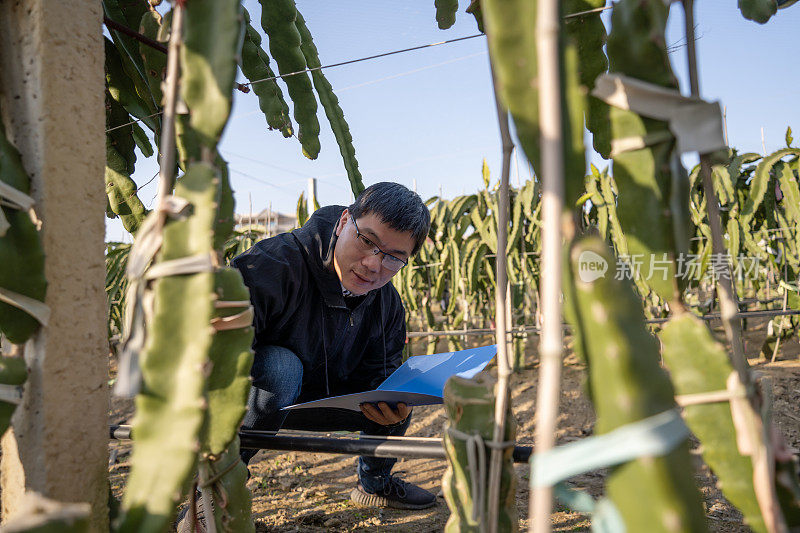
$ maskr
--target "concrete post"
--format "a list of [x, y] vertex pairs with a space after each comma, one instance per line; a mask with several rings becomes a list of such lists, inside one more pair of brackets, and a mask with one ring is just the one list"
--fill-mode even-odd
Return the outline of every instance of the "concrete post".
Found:
[[317, 202], [317, 178], [308, 178], [308, 187], [307, 210], [310, 217], [315, 211], [315, 205]]
[[104, 122], [104, 52], [102, 36], [102, 10], [100, 2], [55, 2], [44, 0], [0, 0], [0, 106], [8, 135], [22, 154], [23, 162], [32, 180], [32, 192], [42, 227], [48, 285], [46, 302], [51, 310], [50, 326], [30, 341], [24, 350], [30, 373], [23, 400], [13, 419], [14, 431], [3, 438], [1, 471], [3, 520], [13, 518], [24, 490], [34, 490], [49, 498], [68, 502], [87, 501], [92, 507], [92, 531], [108, 531], [107, 478], [108, 346], [106, 336], [106, 304], [104, 290]]

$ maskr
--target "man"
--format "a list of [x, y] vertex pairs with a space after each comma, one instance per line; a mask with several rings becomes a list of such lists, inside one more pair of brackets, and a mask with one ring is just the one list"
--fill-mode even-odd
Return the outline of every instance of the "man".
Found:
[[[400, 184], [384, 182], [369, 186], [350, 207], [328, 206], [317, 210], [302, 228], [260, 242], [233, 260], [250, 291], [255, 317], [253, 382], [243, 429], [276, 430], [282, 427], [317, 431], [348, 430], [374, 435], [402, 436], [409, 427], [411, 408], [400, 402], [394, 409], [385, 403], [361, 405], [362, 413], [341, 409], [307, 409], [280, 411], [282, 407], [311, 400], [374, 389], [401, 364], [405, 336], [404, 310], [398, 293], [388, 282], [422, 246], [430, 228], [430, 213], [418, 195]], [[396, 459], [360, 457], [358, 461], [359, 484], [351, 493], [351, 499], [360, 504], [419, 510], [435, 505], [435, 495], [390, 474]], [[241, 457], [247, 464], [256, 452], [244, 450]]]

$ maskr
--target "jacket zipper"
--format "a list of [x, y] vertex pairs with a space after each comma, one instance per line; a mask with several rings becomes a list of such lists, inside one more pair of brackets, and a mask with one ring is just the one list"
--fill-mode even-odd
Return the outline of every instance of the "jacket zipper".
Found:
[[353, 315], [351, 311], [349, 314], [349, 320], [351, 328], [353, 325], [354, 327]]

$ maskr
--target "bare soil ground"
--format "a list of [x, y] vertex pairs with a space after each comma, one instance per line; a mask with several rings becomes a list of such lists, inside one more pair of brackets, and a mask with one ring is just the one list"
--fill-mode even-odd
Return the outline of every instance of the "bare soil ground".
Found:
[[[434, 508], [420, 511], [405, 511], [359, 507], [349, 501], [349, 493], [356, 483], [354, 457], [326, 454], [261, 450], [252, 461], [249, 487], [253, 495], [253, 510], [258, 532], [362, 531], [423, 533], [443, 530], [450, 511], [442, 497]], [[765, 323], [751, 321], [745, 339], [745, 348], [753, 367], [774, 377], [774, 417], [791, 447], [800, 449], [800, 368], [798, 339], [794, 338], [782, 343], [780, 359], [773, 364], [757, 357], [766, 334]], [[583, 387], [584, 369], [576, 357], [569, 353], [565, 356], [557, 441], [562, 444], [591, 435], [594, 422], [593, 407], [585, 396]], [[518, 424], [517, 444], [533, 445], [534, 411], [538, 374], [538, 359], [533, 338], [530, 343], [527, 366], [515, 374], [512, 383], [513, 410]], [[696, 480], [704, 499], [710, 530], [715, 533], [750, 532], [742, 522], [741, 514], [728, 503], [716, 487], [715, 479], [703, 462], [695, 446]], [[443, 460], [399, 460], [395, 469], [402, 477], [435, 493], [440, 492], [440, 482], [446, 466]], [[416, 407], [408, 436], [439, 437], [446, 419], [441, 406]], [[120, 496], [128, 468], [129, 444], [112, 442], [110, 467], [113, 493]], [[588, 516], [571, 512], [558, 505], [552, 519], [555, 531], [587, 531], [590, 526]], [[515, 465], [519, 480], [516, 500], [520, 529], [528, 528], [528, 465]], [[602, 494], [606, 471], [588, 472], [572, 479], [572, 484], [596, 497]], [[125, 423], [133, 412], [130, 403], [115, 400], [111, 410], [111, 423]]]

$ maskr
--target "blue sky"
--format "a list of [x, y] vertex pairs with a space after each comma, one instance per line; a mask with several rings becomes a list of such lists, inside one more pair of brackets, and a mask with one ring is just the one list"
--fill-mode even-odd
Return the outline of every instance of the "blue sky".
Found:
[[[481, 164], [485, 157], [496, 179], [500, 170], [500, 145], [484, 36], [473, 39], [329, 69], [324, 71], [338, 96], [353, 137], [358, 161], [366, 185], [380, 181], [394, 181], [416, 187], [423, 199], [441, 193], [448, 198], [482, 189]], [[783, 147], [786, 126], [793, 126], [800, 136], [800, 73], [793, 50], [800, 52], [800, 5], [782, 10], [764, 26], [743, 19], [733, 0], [725, 1], [697, 1], [696, 26], [702, 97], [719, 101], [726, 107], [729, 144], [745, 151], [762, 151], [762, 129], [767, 153]], [[231, 117], [219, 147], [229, 164], [239, 213], [258, 212], [271, 204], [274, 210], [292, 214], [309, 177], [317, 178], [320, 205], [350, 203], [349, 185], [334, 138], [320, 107], [322, 150], [317, 160], [306, 160], [296, 139], [284, 139], [280, 133], [269, 131], [254, 94], [236, 93]], [[311, 31], [324, 65], [478, 33], [472, 16], [463, 12], [469, 2], [461, 0], [455, 26], [445, 31], [437, 29], [433, 1], [385, 2], [298, 0], [297, 4]], [[683, 14], [680, 5], [673, 5], [667, 38], [668, 46], [684, 44]], [[158, 171], [155, 157], [146, 160], [139, 156], [134, 180], [141, 186]], [[679, 47], [670, 55], [684, 91], [688, 92], [685, 47]], [[529, 177], [528, 166], [521, 154], [512, 165], [512, 184]], [[130, 241], [118, 220], [107, 221], [107, 239]], [[155, 181], [140, 191], [142, 202], [152, 208], [155, 191]], [[254, 0], [244, 1], [257, 28], [261, 10]], [[604, 164], [595, 153], [590, 161]]]

